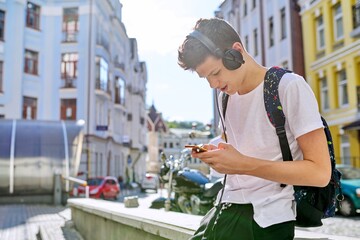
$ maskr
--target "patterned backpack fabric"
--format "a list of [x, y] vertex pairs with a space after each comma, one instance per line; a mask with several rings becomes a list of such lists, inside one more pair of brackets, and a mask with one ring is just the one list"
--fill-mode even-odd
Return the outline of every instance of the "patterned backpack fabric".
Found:
[[[323, 123], [327, 141], [330, 158], [332, 172], [330, 181], [328, 185], [324, 187], [294, 186], [295, 191], [294, 195], [297, 206], [296, 226], [301, 227], [315, 227], [322, 226], [321, 219], [335, 216], [335, 212], [339, 199], [343, 198], [340, 184], [341, 174], [336, 168], [336, 164], [331, 134], [325, 119], [321, 117]], [[264, 83], [264, 102], [267, 114], [270, 121], [275, 128], [278, 136], [283, 159], [287, 161], [293, 161], [286, 134], [285, 127], [285, 116], [283, 112], [279, 97], [278, 88], [280, 80], [285, 73], [290, 73], [291, 71], [276, 67], [272, 67], [266, 72]], [[228, 96], [227, 94], [223, 94], [223, 113], [225, 113]], [[283, 187], [286, 185], [282, 184], [280, 185]]]

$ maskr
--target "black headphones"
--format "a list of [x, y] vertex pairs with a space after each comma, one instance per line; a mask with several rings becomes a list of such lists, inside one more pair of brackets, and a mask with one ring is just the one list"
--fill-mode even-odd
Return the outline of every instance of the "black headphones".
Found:
[[234, 70], [239, 68], [245, 62], [241, 53], [235, 49], [231, 49], [227, 50], [224, 52], [213, 43], [210, 39], [200, 32], [196, 30], [193, 31], [193, 32], [188, 35], [189, 36], [194, 38], [198, 40], [212, 52], [216, 57], [221, 58], [222, 58], [223, 65], [229, 70]]

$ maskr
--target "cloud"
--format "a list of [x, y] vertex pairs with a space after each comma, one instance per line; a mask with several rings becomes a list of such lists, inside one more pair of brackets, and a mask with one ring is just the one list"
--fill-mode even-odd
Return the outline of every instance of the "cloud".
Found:
[[123, 20], [129, 36], [137, 38], [140, 54], [147, 54], [155, 52], [161, 55], [172, 54], [177, 54], [176, 50], [185, 37], [191, 30], [198, 18], [185, 8], [194, 0], [171, 1], [167, 0], [126, 0], [121, 2], [123, 3]]

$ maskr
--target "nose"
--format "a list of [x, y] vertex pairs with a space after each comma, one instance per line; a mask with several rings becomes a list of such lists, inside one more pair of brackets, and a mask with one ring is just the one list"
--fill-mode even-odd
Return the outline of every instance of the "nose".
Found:
[[211, 88], [217, 88], [219, 82], [216, 78], [212, 77], [207, 77], [207, 80]]

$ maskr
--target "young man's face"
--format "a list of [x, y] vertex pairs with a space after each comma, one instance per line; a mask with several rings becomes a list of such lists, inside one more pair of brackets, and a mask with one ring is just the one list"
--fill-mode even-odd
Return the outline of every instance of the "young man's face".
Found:
[[198, 74], [200, 78], [206, 78], [211, 88], [215, 88], [230, 95], [231, 95], [237, 92], [235, 84], [233, 71], [231, 71], [225, 68], [222, 62], [222, 59], [219, 59], [213, 56], [208, 56], [203, 63], [198, 66], [195, 70]]

